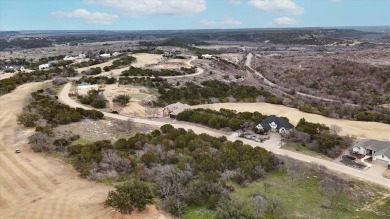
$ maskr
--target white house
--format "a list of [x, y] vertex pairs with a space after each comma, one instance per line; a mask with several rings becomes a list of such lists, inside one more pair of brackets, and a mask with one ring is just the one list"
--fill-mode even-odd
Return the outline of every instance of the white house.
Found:
[[68, 61], [74, 61], [76, 58], [72, 56], [65, 56], [63, 59], [63, 60]]
[[51, 66], [48, 64], [42, 64], [38, 66], [39, 70], [47, 69]]
[[99, 56], [105, 58], [109, 58], [112, 56], [110, 54], [104, 53], [106, 54], [102, 54]]
[[12, 72], [17, 71], [24, 71], [26, 70], [24, 66], [5, 66], [5, 68], [3, 70], [7, 72], [8, 71]]
[[386, 164], [390, 167], [390, 141], [380, 141], [372, 139], [364, 139], [357, 142], [352, 149], [353, 153], [369, 156], [371, 156], [373, 161]]
[[212, 57], [212, 55], [208, 54], [204, 54], [203, 53], [202, 58], [207, 59], [211, 59]]
[[111, 55], [114, 56], [118, 56], [122, 53], [116, 52], [115, 52]]
[[98, 91], [99, 87], [97, 84], [92, 85], [87, 83], [82, 83], [77, 86], [77, 94], [80, 95], [88, 95], [88, 92], [92, 90], [94, 90]]

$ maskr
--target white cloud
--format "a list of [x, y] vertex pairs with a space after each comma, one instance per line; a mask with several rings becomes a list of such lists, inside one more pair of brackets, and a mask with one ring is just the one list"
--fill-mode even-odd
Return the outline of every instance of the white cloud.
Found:
[[200, 13], [206, 10], [206, 0], [84, 0], [85, 3], [92, 4], [100, 4], [104, 6], [114, 8], [120, 11], [124, 14], [131, 16], [136, 16], [159, 15], [190, 15]]
[[258, 9], [262, 11], [273, 11], [282, 12], [280, 13], [295, 15], [304, 14], [305, 10], [301, 7], [291, 0], [250, 0], [248, 3]]
[[281, 25], [293, 25], [297, 23], [297, 21], [295, 19], [287, 17], [280, 17], [273, 20], [274, 24]]
[[221, 21], [217, 21], [205, 19], [200, 20], [200, 25], [205, 26], [214, 26], [212, 27], [219, 26], [236, 26], [241, 25], [241, 22], [237, 20], [230, 18], [228, 18]]
[[100, 12], [90, 12], [84, 9], [78, 9], [71, 12], [62, 12], [60, 11], [51, 13], [52, 16], [60, 18], [71, 18], [84, 20], [86, 23], [91, 24], [100, 24], [107, 25], [111, 24], [116, 20], [118, 19], [118, 16]]
[[241, 0], [229, 0], [230, 4], [238, 5], [241, 4]]

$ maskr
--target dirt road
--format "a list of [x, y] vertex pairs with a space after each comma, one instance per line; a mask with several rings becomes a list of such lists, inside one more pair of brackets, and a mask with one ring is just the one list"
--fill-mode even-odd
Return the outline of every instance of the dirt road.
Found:
[[[232, 141], [241, 140], [245, 143], [250, 145], [254, 147], [262, 147], [276, 154], [290, 157], [301, 161], [308, 162], [312, 162], [326, 166], [328, 169], [357, 178], [364, 181], [375, 183], [382, 186], [390, 189], [390, 179], [387, 179], [380, 175], [375, 174], [370, 172], [358, 170], [330, 161], [323, 160], [318, 158], [281, 149], [270, 144], [264, 143], [259, 143], [252, 141], [236, 137], [236, 136], [225, 135], [228, 139]], [[170, 123], [145, 119], [134, 118], [133, 121], [139, 123], [155, 125], [160, 126], [166, 124], [171, 124], [177, 128], [192, 129], [196, 134], [205, 133], [216, 137], [223, 136], [224, 134], [220, 132], [215, 130], [197, 126], [191, 124], [179, 122]], [[69, 98], [68, 94], [71, 84], [69, 83], [64, 86], [64, 87], [59, 96], [59, 100], [63, 103], [68, 105], [72, 107], [79, 107], [88, 108], [81, 105]], [[108, 113], [103, 113], [107, 117], [124, 120], [128, 120], [129, 118], [121, 115]]]
[[[16, 115], [21, 112], [25, 97], [34, 90], [43, 84], [42, 82], [25, 84], [20, 86], [12, 92], [0, 97], [0, 218], [8, 219], [17, 219], [21, 218], [32, 219], [42, 219], [97, 218], [122, 218], [120, 214], [116, 213], [110, 208], [104, 208], [103, 203], [106, 198], [108, 192], [114, 188], [104, 185], [78, 178], [78, 174], [73, 167], [47, 155], [32, 152], [27, 145], [27, 137], [33, 133], [32, 129], [27, 130], [19, 127], [16, 123]], [[140, 214], [135, 214], [126, 218], [159, 218], [160, 215], [154, 206], [149, 206], [147, 211]], [[14, 153], [16, 148], [22, 149], [22, 153], [18, 154]]]

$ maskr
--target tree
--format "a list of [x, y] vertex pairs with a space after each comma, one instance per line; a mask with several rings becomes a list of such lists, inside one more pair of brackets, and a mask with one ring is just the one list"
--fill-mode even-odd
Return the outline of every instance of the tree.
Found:
[[114, 103], [122, 107], [126, 106], [130, 101], [130, 96], [126, 94], [121, 94], [116, 96], [115, 96], [113, 100]]
[[94, 108], [99, 108], [99, 109], [107, 107], [106, 106], [106, 101], [102, 99], [98, 98], [96, 98], [91, 102], [91, 106], [96, 107]]
[[345, 189], [346, 182], [341, 178], [337, 176], [330, 175], [330, 176], [325, 177], [324, 179], [320, 181], [320, 188], [321, 194], [327, 197], [328, 197], [331, 207], [333, 204], [335, 199], [340, 196], [344, 193]]
[[125, 214], [129, 214], [135, 209], [140, 211], [144, 210], [147, 204], [153, 204], [153, 195], [151, 190], [147, 183], [143, 182], [138, 179], [133, 179], [128, 181], [121, 185], [115, 187], [116, 191], [110, 191], [107, 198], [105, 202], [105, 207], [112, 207], [119, 211], [120, 213]]
[[340, 127], [336, 125], [331, 125], [330, 129], [330, 133], [333, 135], [338, 135], [341, 131], [342, 130], [341, 127]]
[[18, 124], [20, 124], [26, 127], [34, 127], [39, 118], [39, 115], [34, 113], [27, 112], [23, 112], [17, 116], [17, 120]]

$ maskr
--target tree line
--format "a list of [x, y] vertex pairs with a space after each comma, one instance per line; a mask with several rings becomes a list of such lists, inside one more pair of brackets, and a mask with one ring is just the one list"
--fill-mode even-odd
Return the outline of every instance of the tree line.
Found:
[[1, 80], [0, 81], [0, 95], [8, 93], [15, 89], [19, 86], [26, 83], [33, 82], [38, 82], [47, 80], [52, 79], [56, 77], [72, 77], [77, 75], [77, 72], [72, 68], [59, 68], [57, 67], [55, 68], [43, 71], [37, 71], [29, 73], [16, 73], [13, 77]]
[[170, 87], [167, 89], [158, 89], [160, 95], [157, 104], [164, 106], [173, 103], [180, 102], [187, 103], [191, 105], [203, 104], [208, 103], [212, 103], [214, 99], [220, 102], [229, 102], [233, 101], [242, 102], [256, 102], [261, 97], [265, 98], [265, 102], [277, 104], [282, 104], [282, 100], [278, 98], [270, 93], [262, 89], [258, 89], [252, 86], [241, 86], [234, 83], [229, 84], [216, 80], [210, 80], [208, 81], [203, 81], [200, 85], [190, 82], [186, 82], [185, 86], [179, 87]]
[[150, 69], [144, 69], [131, 66], [128, 70], [123, 71], [121, 74], [121, 76], [147, 76], [151, 77], [172, 76], [182, 75], [189, 74], [193, 73], [194, 69], [192, 68], [182, 68], [181, 71], [179, 71], [164, 69], [158, 70], [158, 71]]
[[28, 104], [25, 109], [22, 113], [18, 115], [17, 119], [18, 123], [26, 127], [35, 127], [40, 125], [38, 124], [47, 124], [53, 126], [67, 124], [80, 121], [85, 118], [92, 119], [101, 119], [105, 116], [101, 112], [94, 110], [87, 110], [80, 108], [72, 108], [66, 105], [60, 103], [56, 100], [57, 98], [55, 95], [56, 91], [52, 89], [41, 89], [37, 91], [32, 93]]
[[198, 108], [200, 109], [186, 110], [177, 115], [176, 119], [182, 121], [186, 121], [201, 124], [215, 129], [228, 128], [233, 131], [236, 131], [240, 129], [245, 128], [255, 129], [255, 126], [267, 117], [269, 117], [258, 112], [250, 113], [252, 112], [241, 112], [237, 113], [236, 111], [232, 110], [225, 109], [221, 109], [217, 111], [209, 109], [204, 109]]
[[338, 135], [340, 130], [337, 126], [333, 126], [330, 128], [323, 124], [307, 122], [303, 117], [296, 126], [295, 130], [285, 136], [285, 140], [289, 143], [297, 143], [313, 151], [321, 153], [326, 155], [332, 158], [335, 158], [341, 155], [342, 151], [352, 145], [353, 142], [351, 137], [346, 136], [342, 137]]
[[[143, 187], [146, 197], [139, 196], [139, 201], [149, 200], [145, 203], [150, 203], [151, 196], [158, 201], [163, 209], [177, 216], [181, 216], [187, 208], [195, 206], [207, 206], [211, 209], [215, 209], [219, 200], [234, 189], [228, 182], [234, 182], [242, 185], [264, 177], [267, 173], [276, 170], [281, 162], [271, 153], [261, 148], [254, 148], [239, 141], [231, 142], [223, 138], [216, 138], [206, 134], [196, 135], [192, 130], [176, 129], [170, 125], [164, 125], [160, 129], [147, 134], [139, 133], [127, 139], [120, 139], [113, 143], [107, 140], [99, 141], [83, 145], [79, 144], [72, 144], [70, 139], [61, 140], [56, 139], [57, 148], [61, 148], [67, 155], [69, 159], [82, 176], [92, 180], [100, 180], [112, 179], [121, 181], [129, 178], [138, 179], [148, 184], [152, 188], [151, 193], [137, 180], [126, 186], [116, 188], [120, 191]], [[125, 213], [130, 213], [135, 207], [142, 210], [142, 206], [137, 205], [138, 201], [124, 205], [118, 204], [118, 194], [111, 192], [105, 205], [112, 206]], [[32, 138], [30, 144], [40, 145], [42, 141], [36, 141]], [[131, 196], [129, 192], [124, 192], [127, 196]], [[134, 192], [139, 190], [130, 190]]]

